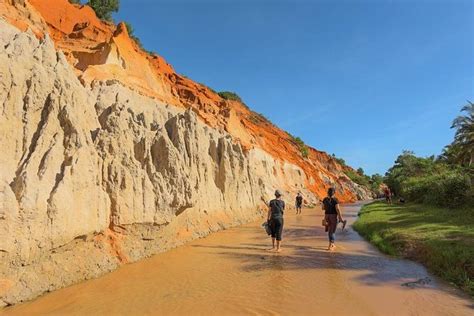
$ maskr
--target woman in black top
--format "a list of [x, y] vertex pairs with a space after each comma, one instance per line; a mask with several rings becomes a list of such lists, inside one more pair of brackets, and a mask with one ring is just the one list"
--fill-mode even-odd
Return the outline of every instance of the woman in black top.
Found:
[[329, 243], [328, 250], [330, 251], [335, 249], [335, 234], [338, 222], [344, 222], [341, 213], [338, 200], [334, 196], [335, 192], [335, 188], [328, 188], [328, 196], [323, 199], [323, 209], [325, 212], [326, 230], [328, 233]]
[[[281, 247], [280, 248], [282, 238], [283, 222], [283, 214], [285, 207], [285, 202], [281, 198], [282, 194], [279, 190], [275, 190], [275, 199], [271, 200], [269, 204], [269, 208], [267, 218], [271, 232], [272, 242], [272, 248], [268, 250], [272, 251], [274, 250], [280, 253]], [[276, 241], [276, 249], [275, 246], [275, 239]]]

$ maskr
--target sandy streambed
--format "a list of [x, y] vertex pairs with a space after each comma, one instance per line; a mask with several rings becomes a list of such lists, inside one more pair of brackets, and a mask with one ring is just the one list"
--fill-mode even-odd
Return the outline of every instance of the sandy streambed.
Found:
[[[280, 254], [266, 252], [269, 242], [259, 224], [255, 223], [219, 232], [190, 244], [133, 264], [127, 265], [101, 278], [89, 281], [51, 293], [31, 302], [16, 306], [3, 311], [6, 315], [65, 314], [86, 315], [133, 315], [150, 314], [171, 315], [218, 314], [222, 315], [237, 314], [271, 315], [278, 314], [363, 315], [474, 315], [474, 303], [468, 298], [429, 275], [423, 267], [410, 261], [390, 258], [381, 254], [361, 238], [350, 228], [345, 232], [338, 231], [337, 237], [338, 249], [335, 253], [326, 253], [327, 239], [321, 227], [321, 212], [316, 209], [305, 209], [302, 215], [295, 216], [293, 211], [286, 211], [283, 250]], [[344, 206], [344, 212], [351, 223], [356, 218], [360, 203]]]

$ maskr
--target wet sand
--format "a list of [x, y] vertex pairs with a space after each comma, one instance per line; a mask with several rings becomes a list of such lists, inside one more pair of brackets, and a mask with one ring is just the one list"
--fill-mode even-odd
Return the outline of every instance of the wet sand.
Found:
[[[474, 302], [456, 290], [429, 275], [423, 267], [410, 261], [390, 258], [381, 254], [353, 231], [350, 227], [343, 233], [339, 227], [336, 235], [338, 248], [334, 253], [326, 252], [327, 238], [321, 226], [321, 211], [317, 209], [304, 209], [302, 215], [295, 215], [293, 210], [286, 211], [283, 247], [283, 253], [271, 253], [264, 251], [270, 244], [259, 222], [223, 231], [184, 246], [139, 262], [125, 266], [103, 277], [50, 293], [36, 300], [4, 310], [0, 314], [11, 315], [180, 315], [230, 315], [234, 314], [267, 315], [429, 315], [474, 315]], [[356, 218], [360, 203], [344, 206], [343, 211], [350, 223]]]

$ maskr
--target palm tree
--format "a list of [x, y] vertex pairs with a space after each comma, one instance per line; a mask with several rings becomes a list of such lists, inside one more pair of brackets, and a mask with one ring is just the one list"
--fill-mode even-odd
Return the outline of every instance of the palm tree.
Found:
[[466, 115], [461, 115], [456, 118], [453, 122], [451, 128], [455, 128], [456, 131], [453, 143], [450, 145], [451, 153], [454, 157], [453, 157], [457, 162], [470, 167], [474, 165], [474, 103], [468, 101], [468, 104], [464, 106], [461, 110], [461, 112], [466, 112]]
[[438, 161], [444, 162], [450, 164], [457, 164], [458, 162], [459, 150], [459, 146], [457, 146], [453, 144], [449, 144], [444, 147], [442, 153], [437, 157]]

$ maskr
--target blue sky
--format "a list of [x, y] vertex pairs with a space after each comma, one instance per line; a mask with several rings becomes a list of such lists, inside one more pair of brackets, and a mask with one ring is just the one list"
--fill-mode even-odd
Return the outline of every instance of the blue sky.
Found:
[[468, 99], [474, 101], [474, 1], [447, 0], [443, 1], [385, 1], [219, 0], [121, 0], [120, 12], [114, 15], [116, 21], [129, 21], [146, 48], [157, 52], [173, 65], [176, 71], [217, 90], [228, 90], [237, 92], [253, 110], [262, 113], [277, 125], [302, 139], [311, 146], [343, 158], [353, 167], [362, 167], [368, 174], [385, 172], [402, 150], [407, 149], [424, 156], [440, 153], [443, 147], [452, 141], [451, 122]]

